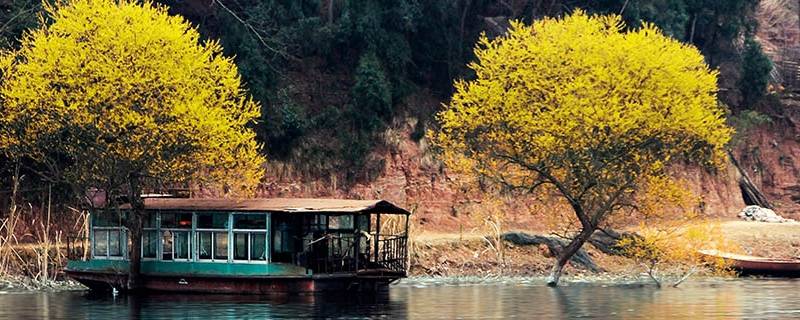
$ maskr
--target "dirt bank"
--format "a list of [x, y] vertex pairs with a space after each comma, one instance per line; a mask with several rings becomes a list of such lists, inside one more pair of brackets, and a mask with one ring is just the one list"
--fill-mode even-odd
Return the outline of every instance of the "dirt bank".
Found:
[[[545, 246], [516, 246], [508, 243], [502, 254], [495, 250], [480, 235], [473, 233], [444, 233], [424, 232], [414, 237], [411, 254], [411, 276], [418, 276], [543, 276], [547, 275], [553, 262], [553, 258]], [[738, 244], [745, 253], [768, 257], [793, 257], [800, 256], [800, 223], [786, 223], [782, 224], [738, 221], [723, 221], [721, 225], [723, 234]], [[632, 260], [623, 257], [606, 255], [587, 243], [584, 248], [606, 275], [618, 277], [625, 276], [636, 276], [644, 270]], [[565, 273], [572, 276], [591, 275], [590, 271], [578, 267], [568, 266]], [[528, 230], [527, 233], [544, 234], [542, 230]]]

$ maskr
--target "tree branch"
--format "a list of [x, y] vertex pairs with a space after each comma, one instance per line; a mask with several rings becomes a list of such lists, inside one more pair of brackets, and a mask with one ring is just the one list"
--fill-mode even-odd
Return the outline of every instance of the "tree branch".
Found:
[[241, 18], [224, 4], [223, 4], [221, 0], [212, 0], [212, 4], [216, 3], [227, 12], [235, 19], [245, 26], [246, 28], [250, 30], [263, 46], [274, 53], [279, 55], [287, 59], [297, 62], [301, 62], [302, 61], [298, 58], [281, 50], [276, 49], [269, 45], [266, 41], [253, 26], [245, 21]]

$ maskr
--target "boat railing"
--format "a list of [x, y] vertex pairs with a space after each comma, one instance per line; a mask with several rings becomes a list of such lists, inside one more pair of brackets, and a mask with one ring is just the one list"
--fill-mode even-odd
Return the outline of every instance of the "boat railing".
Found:
[[373, 261], [374, 265], [378, 266], [383, 269], [387, 269], [393, 272], [405, 272], [407, 267], [407, 236], [403, 235], [378, 235], [379, 238], [377, 242], [378, 246], [377, 254], [374, 254]]
[[317, 274], [350, 273], [356, 273], [362, 271], [375, 271], [397, 273], [405, 273], [407, 265], [407, 235], [379, 235], [379, 239], [375, 241], [374, 236], [363, 233], [353, 234], [330, 234], [314, 241], [310, 244], [301, 260], [305, 260], [306, 268]]
[[352, 235], [344, 234], [328, 234], [312, 242], [309, 246], [301, 259], [305, 259], [306, 268], [318, 273], [331, 273], [354, 272], [359, 268], [358, 244], [360, 235], [356, 234]]

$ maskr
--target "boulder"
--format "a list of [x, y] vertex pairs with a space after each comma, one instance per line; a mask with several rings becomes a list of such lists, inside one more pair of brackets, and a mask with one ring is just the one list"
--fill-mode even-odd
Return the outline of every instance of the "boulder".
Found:
[[766, 222], [771, 223], [775, 223], [796, 222], [792, 219], [786, 219], [775, 213], [773, 210], [754, 205], [751, 205], [744, 208], [738, 215], [739, 218], [748, 221]]

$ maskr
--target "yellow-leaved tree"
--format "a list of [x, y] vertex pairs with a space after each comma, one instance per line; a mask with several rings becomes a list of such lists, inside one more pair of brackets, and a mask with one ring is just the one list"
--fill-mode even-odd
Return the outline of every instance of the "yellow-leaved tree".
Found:
[[564, 266], [572, 256], [611, 215], [630, 205], [639, 184], [649, 177], [665, 175], [665, 166], [678, 159], [711, 167], [721, 165], [724, 160], [724, 145], [729, 141], [732, 130], [724, 124], [724, 110], [717, 104], [717, 72], [710, 70], [697, 49], [663, 35], [654, 25], [646, 23], [636, 30], [628, 30], [618, 15], [595, 16], [578, 11], [564, 18], [546, 18], [529, 25], [514, 21], [506, 35], [493, 40], [482, 36], [475, 50], [477, 61], [468, 65], [476, 74], [475, 80], [456, 81], [453, 99], [437, 116], [441, 128], [429, 135], [439, 148], [448, 167], [457, 171], [476, 175], [511, 190], [532, 191], [543, 185], [549, 185], [568, 202], [580, 224], [579, 229], [559, 256], [552, 270], [549, 285], [557, 285]]
[[95, 187], [105, 191], [110, 206], [116, 206], [119, 196], [125, 196], [133, 209], [125, 223], [131, 237], [129, 289], [138, 287], [142, 220], [144, 205], [141, 192], [166, 185], [189, 184], [218, 187], [228, 194], [249, 195], [263, 175], [263, 158], [250, 125], [259, 115], [259, 106], [250, 99], [243, 88], [237, 68], [231, 58], [223, 56], [221, 47], [217, 41], [201, 41], [198, 31], [181, 17], [169, 15], [165, 6], [131, 0], [71, 0], [45, 6], [42, 27], [29, 31], [22, 37], [21, 49], [1, 54], [2, 82], [0, 91], [0, 147], [10, 156], [16, 158], [27, 157], [47, 164], [52, 174], [76, 187], [76, 194]]

